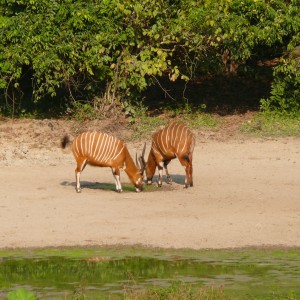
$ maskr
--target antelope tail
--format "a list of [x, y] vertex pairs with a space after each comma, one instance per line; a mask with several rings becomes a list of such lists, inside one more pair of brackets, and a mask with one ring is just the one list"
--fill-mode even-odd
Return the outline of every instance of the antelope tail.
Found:
[[64, 150], [67, 146], [67, 145], [71, 143], [70, 137], [67, 135], [65, 135], [61, 141], [61, 146]]

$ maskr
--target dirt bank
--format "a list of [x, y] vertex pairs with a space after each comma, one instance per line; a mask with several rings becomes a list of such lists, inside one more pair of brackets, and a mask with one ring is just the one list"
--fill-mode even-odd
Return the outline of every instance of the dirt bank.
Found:
[[[100, 183], [114, 184], [110, 169], [87, 167], [82, 174], [82, 194], [75, 193], [75, 180], [74, 175], [75, 163], [71, 153], [63, 153], [58, 144], [64, 132], [74, 131], [74, 124], [70, 122], [64, 124], [51, 120], [13, 122], [3, 120], [0, 124], [0, 178], [1, 182], [0, 207], [0, 248], [13, 247], [40, 247], [55, 246], [135, 244], [158, 247], [195, 248], [219, 248], [253, 246], [300, 246], [300, 138], [271, 139], [213, 138], [213, 133], [197, 132], [197, 143], [194, 153], [194, 187], [187, 190], [183, 190], [184, 172], [178, 161], [172, 161], [169, 168], [175, 182], [171, 187], [165, 183], [161, 189], [144, 193], [125, 192], [119, 194], [109, 190], [102, 190]], [[142, 143], [129, 143], [130, 151], [133, 155], [142, 148]], [[127, 176], [123, 171], [121, 181], [128, 182]], [[126, 137], [126, 128], [117, 132]]]

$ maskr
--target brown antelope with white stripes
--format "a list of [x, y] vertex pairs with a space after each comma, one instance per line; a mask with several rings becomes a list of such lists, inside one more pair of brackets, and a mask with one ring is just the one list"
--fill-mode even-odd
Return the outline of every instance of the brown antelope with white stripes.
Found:
[[62, 148], [66, 148], [67, 144], [72, 143], [72, 151], [77, 163], [77, 166], [75, 170], [76, 180], [76, 191], [81, 193], [80, 180], [80, 175], [87, 164], [102, 167], [110, 167], [114, 176], [117, 192], [122, 192], [122, 186], [120, 180], [120, 168], [124, 169], [130, 180], [136, 188], [136, 192], [140, 192], [143, 187], [143, 173], [144, 171], [136, 166], [131, 156], [125, 143], [117, 138], [102, 132], [92, 131], [94, 132], [85, 132], [75, 137], [73, 141], [66, 135], [63, 139], [61, 144]]
[[192, 164], [193, 156], [193, 152], [195, 144], [195, 137], [191, 130], [183, 124], [177, 123], [173, 123], [154, 133], [152, 137], [152, 143], [147, 162], [145, 160], [143, 156], [145, 149], [144, 147], [143, 153], [139, 158], [140, 163], [146, 171], [147, 183], [151, 184], [157, 166], [159, 171], [158, 186], [161, 187], [162, 183], [162, 177], [163, 169], [164, 167], [167, 177], [167, 182], [171, 184], [172, 183], [172, 179], [168, 171], [167, 167], [171, 160], [177, 157], [182, 165], [185, 169], [186, 174], [184, 187], [187, 188], [193, 185], [193, 168]]

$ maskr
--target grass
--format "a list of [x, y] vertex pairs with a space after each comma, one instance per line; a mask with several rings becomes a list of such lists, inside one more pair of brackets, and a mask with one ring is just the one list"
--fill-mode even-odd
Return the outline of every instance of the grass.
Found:
[[[96, 189], [110, 191], [116, 191], [116, 187], [115, 184], [107, 183], [101, 183], [98, 182], [94, 183], [82, 184], [82, 188], [91, 189]], [[159, 191], [162, 189], [158, 189], [156, 184], [154, 183], [151, 185], [149, 185], [145, 184], [143, 188], [143, 192], [152, 192]], [[136, 189], [135, 188], [133, 184], [129, 183], [123, 183], [122, 186], [123, 192], [135, 192]]]
[[[148, 288], [144, 290], [138, 291], [137, 290], [128, 288], [122, 296], [99, 296], [95, 295], [91, 297], [87, 296], [84, 291], [79, 289], [74, 292], [73, 296], [67, 298], [67, 299], [78, 300], [93, 300], [97, 299], [108, 300], [172, 300], [221, 300], [230, 299], [229, 297], [224, 295], [221, 288], [217, 288], [211, 287], [207, 288], [193, 289], [191, 285], [180, 282], [175, 282], [169, 287]], [[37, 299], [33, 293], [22, 288], [15, 291], [8, 293], [8, 300], [35, 300]]]
[[145, 115], [143, 116], [138, 117], [132, 122], [130, 127], [133, 133], [132, 134], [130, 138], [131, 141], [140, 140], [150, 136], [151, 132], [155, 131], [156, 130], [162, 126], [166, 125], [166, 121], [162, 118], [156, 117], [149, 117]]
[[172, 122], [182, 122], [194, 129], [205, 128], [215, 129], [219, 126], [219, 121], [213, 115], [200, 112], [182, 111], [179, 113], [174, 113], [168, 112], [159, 116], [155, 117], [151, 117], [146, 115], [140, 116], [134, 119], [130, 127], [133, 133], [130, 138], [131, 141], [141, 140], [150, 137], [153, 132]]
[[192, 285], [181, 282], [175, 282], [169, 287], [162, 287], [150, 288], [142, 291], [130, 290], [125, 291], [124, 300], [205, 300], [221, 300], [230, 299], [229, 297], [224, 295], [222, 287], [215, 287], [193, 288]]
[[253, 136], [262, 137], [277, 137], [300, 136], [300, 115], [292, 117], [286, 115], [275, 113], [261, 113], [256, 114], [253, 119], [249, 120], [242, 125], [241, 129], [242, 133], [248, 134]]
[[[18, 283], [20, 289], [31, 284], [36, 288], [30, 290], [37, 294], [41, 292], [44, 280], [47, 287], [56, 286], [58, 280], [63, 287], [63, 281], [68, 284], [67, 288], [69, 293], [60, 299], [84, 299], [161, 300], [177, 300], [181, 299], [198, 300], [230, 299], [293, 300], [300, 299], [299, 289], [295, 287], [299, 272], [299, 249], [252, 249], [218, 250], [166, 249], [118, 246], [120, 247], [109, 247], [30, 249], [17, 249], [0, 251], [2, 286]], [[110, 293], [105, 295], [97, 290], [90, 290], [88, 286], [101, 286], [109, 283], [118, 285], [122, 293]], [[37, 299], [35, 298], [17, 298], [28, 294], [25, 290], [11, 291], [10, 299]], [[198, 278], [207, 279], [207, 284], [199, 286], [192, 281], [185, 281], [189, 278]], [[250, 288], [247, 283], [251, 283]]]

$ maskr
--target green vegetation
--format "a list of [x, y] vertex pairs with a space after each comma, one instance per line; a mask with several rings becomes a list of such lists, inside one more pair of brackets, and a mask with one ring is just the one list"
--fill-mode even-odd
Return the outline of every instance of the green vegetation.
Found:
[[[97, 118], [122, 111], [126, 115], [134, 118], [142, 102], [142, 92], [154, 84], [161, 88], [161, 79], [168, 78], [170, 82], [185, 82], [185, 88], [208, 77], [213, 78], [217, 75], [250, 77], [271, 82], [271, 93], [261, 101], [261, 107], [265, 112], [274, 110], [294, 115], [299, 112], [300, 77], [299, 72], [300, 16], [299, 0], [256, 0], [239, 1], [235, 0], [181, 0], [177, 1], [147, 0], [141, 3], [131, 0], [96, 1], [88, 0], [1, 0], [0, 8], [0, 114], [10, 116], [63, 116], [69, 113], [80, 119], [87, 118]], [[173, 101], [181, 105], [191, 104], [184, 91], [176, 95]], [[266, 64], [272, 61], [273, 71], [263, 78], [258, 66]], [[165, 88], [165, 92], [169, 97], [169, 91]]]
[[266, 112], [264, 113], [259, 113], [255, 115], [253, 119], [249, 120], [244, 124], [243, 124], [241, 128], [242, 132], [255, 136], [266, 136], [270, 137], [291, 136], [300, 136], [300, 117], [295, 116], [291, 117], [291, 115], [287, 114], [281, 114], [277, 112]]
[[[16, 297], [27, 296], [32, 298], [32, 293], [41, 300], [50, 293], [56, 299], [154, 299], [292, 299], [300, 299], [299, 276], [300, 272], [299, 255], [299, 249], [273, 250], [211, 250], [207, 251], [139, 248], [129, 247], [103, 248], [88, 248], [30, 249], [22, 250], [0, 251], [0, 297], [4, 296], [3, 291], [10, 294], [11, 299], [28, 299]], [[21, 289], [26, 286], [26, 290]]]

